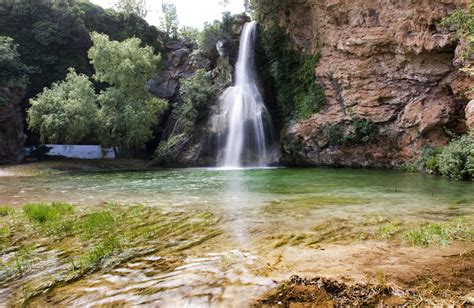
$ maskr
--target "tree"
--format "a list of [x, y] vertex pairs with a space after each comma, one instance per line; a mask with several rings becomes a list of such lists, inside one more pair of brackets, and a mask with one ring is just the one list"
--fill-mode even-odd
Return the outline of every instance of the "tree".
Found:
[[20, 57], [17, 50], [17, 45], [13, 44], [13, 39], [9, 37], [0, 36], [0, 108], [7, 102], [10, 100], [11, 92], [10, 90], [6, 91], [5, 88], [19, 88], [23, 89], [27, 86], [28, 77], [27, 79], [28, 68], [20, 61]]
[[42, 93], [30, 100], [31, 108], [27, 111], [29, 128], [40, 133], [42, 142], [62, 143], [69, 144], [89, 142], [98, 140], [95, 134], [97, 126], [97, 121], [98, 109], [93, 84], [86, 75], [76, 73], [74, 69], [70, 69], [65, 80], [54, 84], [49, 88], [45, 88]]
[[168, 38], [172, 39], [176, 39], [178, 36], [178, 29], [179, 23], [177, 13], [176, 6], [173, 1], [167, 0], [162, 0], [162, 16], [160, 19], [160, 25], [161, 29], [165, 32]]
[[141, 41], [137, 38], [131, 38], [122, 42], [110, 41], [107, 35], [91, 33], [93, 45], [88, 54], [91, 61], [96, 71], [94, 77], [97, 81], [106, 83], [111, 86], [100, 93], [98, 97], [100, 108], [99, 115], [101, 144], [109, 146], [123, 146], [127, 148], [141, 148], [152, 136], [151, 127], [157, 123], [159, 114], [167, 108], [167, 103], [151, 96], [146, 86], [149, 79], [153, 77], [161, 58], [153, 53], [153, 48], [149, 47], [140, 48]]
[[129, 15], [133, 14], [138, 16], [142, 18], [144, 18], [148, 15], [148, 10], [146, 6], [146, 0], [117, 0], [117, 2], [115, 6], [118, 11], [123, 12]]
[[180, 38], [181, 38], [187, 41], [192, 44], [195, 48], [198, 48], [199, 40], [199, 29], [189, 26], [183, 26], [180, 30]]

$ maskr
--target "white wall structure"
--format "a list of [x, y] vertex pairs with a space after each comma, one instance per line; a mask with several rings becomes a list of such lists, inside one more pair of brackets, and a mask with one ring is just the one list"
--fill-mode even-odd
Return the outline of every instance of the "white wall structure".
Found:
[[[65, 145], [51, 144], [47, 144], [43, 146], [49, 147], [49, 151], [44, 155], [51, 156], [60, 156], [69, 158], [84, 159], [116, 159], [115, 154], [113, 148], [103, 148], [99, 145]], [[30, 153], [33, 149], [29, 149]]]

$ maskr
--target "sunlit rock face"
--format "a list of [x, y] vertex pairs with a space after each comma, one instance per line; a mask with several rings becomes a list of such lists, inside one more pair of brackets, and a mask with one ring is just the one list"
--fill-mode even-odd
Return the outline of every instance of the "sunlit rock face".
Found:
[[4, 105], [0, 107], [0, 163], [19, 162], [24, 156], [24, 144], [26, 137], [24, 133], [23, 118], [20, 106], [22, 96], [23, 98], [24, 90], [5, 88], [0, 90], [1, 94], [10, 98], [10, 100]]
[[[465, 108], [469, 99], [466, 93], [473, 80], [457, 72], [461, 64], [459, 44], [451, 33], [439, 26], [440, 20], [457, 8], [467, 6], [467, 0], [419, 1], [356, 0], [301, 0], [280, 6], [280, 11], [276, 13], [277, 24], [288, 32], [291, 40], [296, 48], [314, 51], [321, 46], [322, 57], [316, 71], [319, 82], [323, 85], [327, 98], [327, 104], [321, 112], [308, 119], [294, 123], [282, 131], [282, 146], [286, 163], [385, 167], [398, 166], [408, 160], [416, 158], [425, 146], [445, 145], [448, 141], [447, 130], [457, 133], [467, 132]], [[335, 144], [328, 140], [327, 125], [338, 125], [341, 131], [351, 131], [351, 120], [356, 119], [369, 119], [373, 122], [375, 136], [368, 142], [355, 144], [350, 142]]]

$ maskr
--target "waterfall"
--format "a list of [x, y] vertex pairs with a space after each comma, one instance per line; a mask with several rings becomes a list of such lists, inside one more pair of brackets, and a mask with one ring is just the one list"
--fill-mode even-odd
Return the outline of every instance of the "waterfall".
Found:
[[227, 133], [225, 138], [224, 157], [221, 165], [226, 168], [237, 168], [246, 166], [261, 167], [267, 166], [271, 161], [269, 147], [272, 138], [266, 137], [266, 133], [271, 134], [272, 128], [270, 116], [265, 106], [256, 81], [256, 72], [254, 54], [254, 46], [256, 30], [256, 22], [250, 22], [245, 24], [241, 35], [238, 59], [236, 66], [235, 79], [235, 84], [225, 90], [219, 99], [222, 109], [222, 114]]

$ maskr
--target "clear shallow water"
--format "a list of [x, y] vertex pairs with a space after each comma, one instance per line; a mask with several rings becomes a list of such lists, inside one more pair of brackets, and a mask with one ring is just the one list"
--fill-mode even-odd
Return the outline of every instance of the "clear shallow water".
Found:
[[[232, 170], [210, 169], [178, 169], [141, 172], [111, 172], [66, 174], [32, 177], [0, 177], [0, 204], [21, 205], [28, 202], [44, 202], [63, 201], [78, 204], [99, 204], [103, 202], [114, 202], [126, 204], [140, 203], [158, 207], [166, 211], [184, 211], [188, 209], [200, 209], [212, 212], [222, 217], [219, 227], [225, 232], [210, 242], [193, 248], [180, 266], [170, 272], [160, 272], [160, 256], [152, 256], [124, 264], [109, 273], [97, 273], [69, 286], [53, 291], [49, 296], [49, 304], [87, 306], [125, 302], [130, 305], [149, 304], [167, 307], [186, 306], [198, 307], [229, 306], [241, 307], [275, 285], [271, 274], [261, 273], [260, 269], [271, 260], [281, 260], [278, 256], [269, 257], [275, 249], [273, 235], [306, 232], [319, 223], [336, 218], [351, 219], [363, 219], [371, 215], [376, 215], [405, 220], [447, 220], [453, 216], [474, 213], [474, 184], [449, 181], [440, 177], [383, 170], [319, 169], [301, 169], [282, 168]], [[290, 263], [279, 276], [287, 278], [294, 272]], [[315, 251], [310, 248], [306, 248], [306, 259]]]
[[448, 181], [440, 177], [383, 170], [323, 169], [302, 169], [280, 168], [278, 169], [255, 169], [233, 170], [209, 169], [176, 169], [142, 172], [111, 172], [64, 174], [35, 177], [0, 177], [0, 203], [18, 205], [30, 202], [42, 202], [63, 201], [78, 204], [99, 204], [103, 202], [138, 203], [161, 207], [165, 210], [184, 210], [188, 207], [203, 209], [222, 215], [238, 236], [255, 228], [262, 230], [274, 228], [274, 224], [278, 224], [278, 228], [292, 230], [297, 222], [299, 227], [309, 224], [314, 224], [329, 218], [354, 217], [370, 214], [380, 214], [388, 216], [402, 216], [408, 219], [418, 219], [422, 218], [443, 219], [442, 215], [453, 211], [457, 213], [474, 211], [474, 183]]

